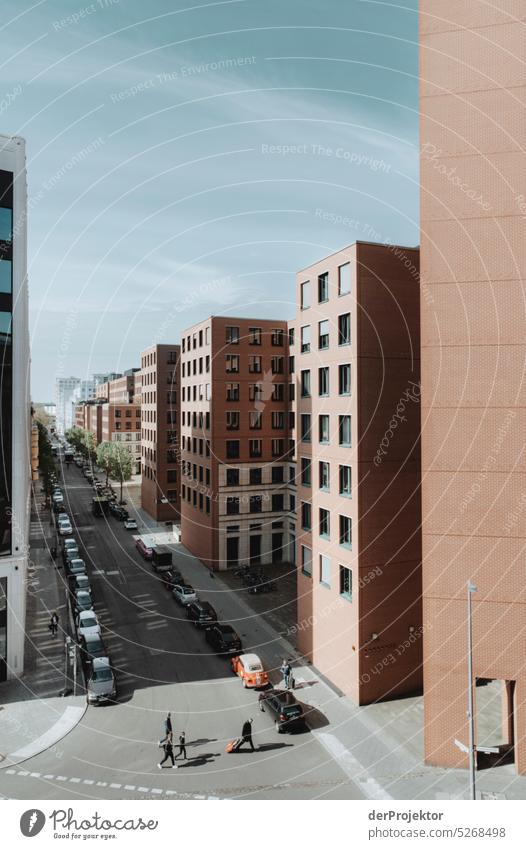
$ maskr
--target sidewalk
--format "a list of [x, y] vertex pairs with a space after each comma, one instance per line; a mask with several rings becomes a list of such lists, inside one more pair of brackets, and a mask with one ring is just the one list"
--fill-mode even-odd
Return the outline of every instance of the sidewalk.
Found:
[[[309, 712], [309, 726], [321, 745], [359, 787], [366, 798], [390, 800], [459, 799], [468, 798], [468, 771], [429, 767], [423, 763], [423, 700], [421, 696], [390, 701], [359, 707], [333, 689], [295, 650], [252, 605], [253, 597], [225, 581], [220, 572], [212, 574], [183, 545], [173, 545], [174, 563], [202, 596], [213, 604], [221, 618], [233, 624], [243, 639], [245, 630], [250, 630], [250, 641], [264, 661], [274, 685], [280, 684], [279, 666], [284, 655], [294, 659], [295, 695]], [[483, 799], [526, 799], [526, 777], [517, 776], [513, 764], [477, 771], [477, 796]], [[150, 530], [155, 531], [155, 524], [149, 519]]]
[[[53, 746], [57, 757], [61, 757], [59, 742], [81, 720], [86, 708], [85, 695], [62, 697], [58, 696], [65, 683], [65, 661], [64, 638], [67, 627], [67, 613], [63, 569], [58, 569], [51, 563], [49, 551], [53, 539], [48, 510], [41, 510], [40, 503], [37, 510], [33, 505], [31, 517], [30, 544], [30, 563], [28, 574], [26, 625], [25, 666], [23, 676], [0, 684], [0, 769], [23, 761]], [[58, 635], [53, 637], [48, 627], [51, 614], [56, 609], [60, 619]]]

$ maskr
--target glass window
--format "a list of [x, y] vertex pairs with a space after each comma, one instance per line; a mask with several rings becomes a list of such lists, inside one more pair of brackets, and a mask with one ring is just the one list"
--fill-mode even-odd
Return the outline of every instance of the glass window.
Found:
[[300, 307], [302, 310], [307, 309], [310, 305], [310, 281], [306, 281], [301, 284], [300, 289]]
[[226, 383], [226, 401], [239, 401], [239, 383]]
[[261, 328], [257, 327], [250, 327], [249, 330], [249, 345], [261, 345]]
[[239, 514], [239, 498], [232, 496], [228, 496], [226, 500], [226, 511], [227, 515], [234, 515]]
[[239, 327], [231, 326], [226, 326], [226, 342], [232, 344], [239, 344]]
[[262, 468], [251, 468], [249, 471], [249, 479], [250, 485], [260, 485], [262, 482]]
[[249, 501], [249, 509], [250, 513], [258, 513], [262, 512], [262, 495], [251, 495]]
[[331, 580], [330, 569], [330, 558], [324, 555], [320, 555], [320, 582], [330, 587]]
[[330, 463], [323, 461], [319, 461], [319, 488], [325, 491], [329, 491], [330, 485]]
[[239, 428], [240, 416], [239, 411], [229, 411], [229, 409], [226, 413], [226, 430], [238, 430]]
[[284, 374], [284, 357], [280, 356], [281, 357], [271, 357], [271, 368], [272, 374]]
[[301, 440], [304, 442], [311, 442], [311, 418], [310, 414], [301, 414]]
[[258, 439], [256, 440], [249, 440], [249, 451], [250, 457], [260, 457], [262, 453], [262, 441]]
[[249, 412], [249, 425], [250, 429], [261, 429], [262, 425], [262, 412], [257, 411], [255, 412]]
[[303, 486], [311, 487], [311, 459], [302, 457], [301, 460], [301, 482]]
[[283, 329], [273, 329], [271, 332], [271, 344], [274, 346], [283, 346], [284, 334]]
[[339, 395], [349, 395], [351, 392], [351, 368], [350, 364], [340, 364], [339, 367]]
[[339, 444], [345, 446], [351, 446], [351, 415], [340, 415], [339, 418]]
[[310, 397], [311, 393], [310, 370], [301, 370], [301, 397]]
[[351, 492], [352, 488], [351, 483], [351, 467], [346, 465], [339, 465], [339, 491], [340, 495], [347, 497], [351, 497]]
[[284, 479], [284, 471], [283, 466], [272, 466], [271, 480], [273, 484], [283, 483]]
[[319, 396], [329, 396], [329, 367], [320, 367], [318, 373], [319, 380], [318, 383], [318, 390]]
[[318, 276], [318, 302], [321, 303], [327, 301], [329, 297], [329, 276], [327, 272], [323, 274]]
[[12, 210], [9, 208], [0, 207], [0, 241], [9, 242], [12, 240]]
[[330, 439], [329, 415], [319, 415], [319, 443], [328, 443]]
[[249, 356], [249, 373], [261, 373], [262, 369], [262, 360], [261, 356]]
[[351, 340], [351, 330], [350, 313], [346, 313], [338, 316], [338, 344], [343, 345], [350, 344]]
[[12, 265], [10, 261], [6, 260], [0, 260], [0, 293], [12, 293]]
[[351, 266], [349, 262], [339, 267], [338, 272], [338, 294], [342, 295], [350, 293], [351, 289]]
[[239, 440], [228, 440], [226, 443], [226, 456], [229, 458], [239, 458]]
[[340, 515], [339, 520], [339, 542], [341, 546], [348, 548], [352, 548], [352, 521], [350, 517]]
[[307, 502], [302, 502], [301, 507], [301, 525], [303, 530], [311, 530], [311, 504]]
[[305, 575], [310, 576], [312, 575], [312, 553], [311, 549], [307, 547], [302, 545], [301, 548], [301, 561], [302, 571]]
[[340, 585], [339, 590], [340, 594], [352, 602], [352, 571], [348, 568], [340, 564], [339, 571]]
[[279, 512], [284, 510], [284, 498], [283, 494], [279, 493], [273, 493], [272, 496], [272, 512]]
[[310, 326], [302, 326], [301, 329], [301, 353], [310, 352], [311, 334], [311, 330]]
[[232, 355], [228, 354], [226, 357], [226, 373], [239, 373], [239, 355]]
[[323, 320], [319, 322], [319, 349], [325, 349], [329, 347], [329, 320]]
[[319, 508], [319, 535], [324, 538], [329, 539], [330, 535], [330, 515], [329, 511], [323, 508]]

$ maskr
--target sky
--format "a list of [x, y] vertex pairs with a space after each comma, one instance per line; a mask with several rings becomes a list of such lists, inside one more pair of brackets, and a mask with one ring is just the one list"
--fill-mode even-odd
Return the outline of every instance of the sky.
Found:
[[0, 133], [27, 139], [29, 253], [28, 257], [32, 352], [32, 397], [38, 402], [54, 399], [55, 377], [119, 371], [140, 365], [140, 351], [154, 343], [178, 342], [184, 329], [211, 314], [293, 318], [296, 271], [358, 239], [418, 245], [418, 199], [417, 0], [396, 3], [367, 0], [231, 0], [204, 3], [193, 0], [94, 0], [3, 0], [1, 37]]

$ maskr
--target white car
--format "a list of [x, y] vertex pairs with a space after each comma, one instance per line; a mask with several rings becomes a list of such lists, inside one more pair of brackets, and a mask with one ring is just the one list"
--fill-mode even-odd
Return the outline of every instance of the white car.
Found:
[[98, 619], [93, 610], [89, 610], [85, 611], [80, 611], [76, 618], [76, 622], [77, 634], [79, 638], [82, 637], [92, 635], [100, 635], [101, 631]]
[[133, 518], [129, 518], [124, 521], [124, 528], [128, 530], [137, 530], [138, 526], [136, 520], [132, 519]]
[[58, 523], [58, 529], [59, 535], [64, 536], [72, 534], [72, 527], [69, 519]]
[[181, 605], [186, 606], [193, 602], [197, 602], [198, 598], [197, 594], [193, 588], [189, 585], [183, 584], [177, 584], [173, 586], [172, 593], [174, 597]]

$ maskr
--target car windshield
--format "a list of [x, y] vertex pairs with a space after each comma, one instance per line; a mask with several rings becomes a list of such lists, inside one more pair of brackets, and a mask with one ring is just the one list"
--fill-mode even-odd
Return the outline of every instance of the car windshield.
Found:
[[95, 617], [86, 617], [81, 620], [80, 624], [82, 628], [91, 627], [96, 627], [98, 623]]
[[189, 587], [182, 587], [182, 593], [185, 594], [193, 594], [193, 589]]
[[92, 680], [98, 682], [107, 681], [111, 681], [113, 676], [111, 670], [107, 668], [106, 668], [95, 671], [92, 676]]
[[261, 663], [253, 663], [248, 665], [248, 671], [253, 672], [258, 672], [262, 671], [263, 668]]
[[88, 652], [97, 652], [102, 650], [103, 646], [102, 642], [99, 640], [90, 640], [86, 642], [86, 648]]

